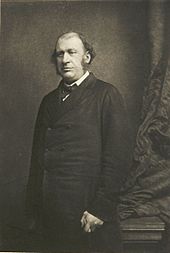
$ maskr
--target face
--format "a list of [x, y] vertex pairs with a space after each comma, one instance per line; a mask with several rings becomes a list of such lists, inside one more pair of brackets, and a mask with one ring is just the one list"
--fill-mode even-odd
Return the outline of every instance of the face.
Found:
[[63, 78], [67, 83], [71, 83], [79, 79], [85, 72], [85, 65], [90, 62], [90, 53], [86, 52], [83, 44], [81, 40], [76, 36], [69, 37], [65, 36], [59, 39], [56, 46], [56, 54], [57, 68], [58, 72]]

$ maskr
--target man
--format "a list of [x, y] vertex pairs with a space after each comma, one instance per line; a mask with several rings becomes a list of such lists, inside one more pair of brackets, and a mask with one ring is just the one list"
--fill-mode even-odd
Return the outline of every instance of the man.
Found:
[[111, 252], [122, 253], [122, 248], [117, 210], [117, 205], [120, 188], [126, 176], [129, 158], [129, 137], [127, 120], [123, 102], [121, 96], [115, 87], [98, 79], [91, 73], [86, 70], [93, 59], [95, 54], [92, 48], [82, 35], [74, 32], [62, 34], [57, 41], [55, 51], [53, 57], [56, 63], [57, 71], [62, 78], [58, 88], [48, 94], [41, 103], [36, 123], [34, 137], [30, 172], [27, 193], [27, 206], [29, 214], [37, 221], [41, 218], [46, 236], [46, 248], [58, 252]]

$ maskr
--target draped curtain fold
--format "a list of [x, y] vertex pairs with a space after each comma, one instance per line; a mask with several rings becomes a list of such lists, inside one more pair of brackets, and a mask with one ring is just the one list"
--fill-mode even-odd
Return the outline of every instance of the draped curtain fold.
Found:
[[158, 216], [170, 224], [170, 65], [169, 48], [170, 40], [168, 23], [170, 4], [168, 1], [150, 1], [148, 20], [148, 33], [150, 40], [150, 59], [151, 72], [148, 80], [148, 84], [145, 88], [143, 99], [143, 105], [141, 115], [141, 124], [139, 127], [136, 139], [136, 145], [134, 151], [134, 158], [130, 174], [122, 191], [119, 208], [120, 218], [124, 219], [128, 217], [145, 216]]

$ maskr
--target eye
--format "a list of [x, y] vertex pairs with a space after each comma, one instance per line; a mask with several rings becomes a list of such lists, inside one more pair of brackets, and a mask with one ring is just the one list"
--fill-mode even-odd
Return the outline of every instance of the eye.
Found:
[[63, 51], [56, 51], [56, 57], [63, 57], [64, 53]]
[[77, 53], [77, 51], [72, 49], [68, 50], [68, 53], [71, 55], [73, 55]]

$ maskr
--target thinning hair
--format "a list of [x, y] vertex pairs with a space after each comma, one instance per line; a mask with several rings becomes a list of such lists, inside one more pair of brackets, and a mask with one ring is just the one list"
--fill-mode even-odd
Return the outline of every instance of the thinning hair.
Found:
[[[67, 32], [60, 35], [57, 40], [56, 44], [58, 43], [59, 39], [61, 39], [68, 38], [66, 39], [73, 37], [78, 37], [82, 42], [84, 46], [85, 50], [85, 51], [89, 53], [91, 57], [90, 56], [90, 60], [88, 64], [92, 64], [91, 63], [95, 57], [96, 55], [95, 51], [92, 45], [88, 42], [86, 38], [82, 33], [79, 33], [71, 31], [69, 32]], [[52, 62], [55, 63], [56, 63], [56, 48], [55, 48], [52, 55]]]

